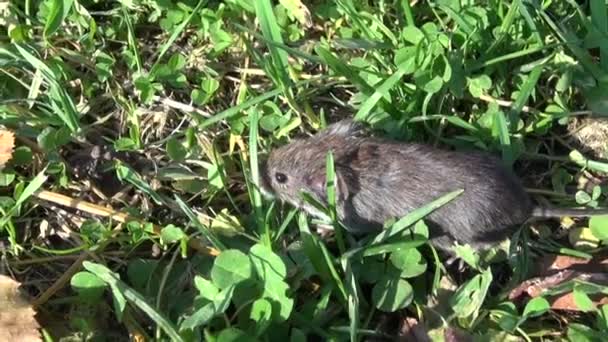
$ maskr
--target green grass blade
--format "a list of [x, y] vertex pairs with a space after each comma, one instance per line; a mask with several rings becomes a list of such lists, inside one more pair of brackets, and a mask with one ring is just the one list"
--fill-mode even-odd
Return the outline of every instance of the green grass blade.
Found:
[[564, 43], [575, 56], [580, 64], [597, 80], [600, 81], [606, 79], [606, 74], [593, 60], [588, 51], [577, 45], [580, 41], [572, 31], [563, 26], [559, 27], [545, 11], [539, 9], [539, 14], [541, 17], [554, 33], [560, 41]]
[[415, 26], [415, 22], [411, 6], [410, 1], [406, 0], [400, 0], [399, 3], [405, 17], [407, 26]]
[[181, 22], [175, 29], [168, 40], [163, 44], [158, 55], [154, 64], [151, 69], [151, 71], [156, 70], [156, 68], [161, 61], [163, 57], [166, 53], [174, 44], [176, 40], [182, 33], [190, 22], [194, 16], [199, 14], [200, 10], [207, 0], [200, 0], [195, 7], [186, 19]]
[[308, 226], [306, 214], [300, 212], [298, 219], [298, 223], [301, 237], [305, 253], [316, 271], [318, 272], [320, 277], [329, 284], [333, 284], [339, 293], [339, 297], [345, 304], [347, 301], [348, 295], [343, 283], [339, 276], [337, 271], [333, 263], [334, 258], [330, 254], [324, 244], [316, 236], [312, 234]]
[[[258, 0], [254, 2], [257, 15], [262, 33], [266, 40], [278, 43], [283, 45], [283, 40], [281, 36], [280, 30], [274, 14], [272, 5], [270, 0]], [[287, 71], [289, 69], [288, 56], [286, 52], [273, 45], [267, 45], [271, 56], [273, 69], [274, 69], [273, 74], [278, 76], [279, 86], [284, 92], [287, 92], [289, 87], [292, 83]]]
[[348, 292], [347, 299], [349, 322], [350, 320], [349, 328], [350, 342], [357, 342], [357, 334], [360, 320], [359, 303], [359, 297], [357, 289], [357, 280], [353, 272], [351, 263], [350, 259], [344, 258], [340, 260], [345, 274], [346, 281], [346, 285]]
[[434, 120], [444, 120], [458, 127], [462, 128], [471, 132], [472, 133], [479, 133], [479, 128], [465, 121], [457, 116], [446, 115], [438, 114], [430, 114], [423, 116], [416, 116], [412, 117], [407, 121], [412, 123], [416, 122], [420, 122]]
[[377, 40], [381, 39], [380, 35], [374, 31], [370, 29], [369, 24], [368, 26], [361, 16], [360, 12], [356, 9], [352, 0], [336, 0], [336, 4], [345, 12], [347, 16], [352, 22], [355, 27], [363, 33], [365, 37], [371, 40]]
[[453, 200], [464, 192], [464, 189], [454, 191], [442, 196], [435, 200], [411, 212], [399, 220], [389, 228], [378, 234], [372, 241], [372, 245], [376, 245], [380, 244], [390, 237], [398, 233], [411, 226], [418, 221], [422, 219], [427, 215]]
[[475, 63], [470, 67], [466, 70], [470, 73], [493, 65], [502, 63], [511, 60], [528, 56], [537, 53], [550, 50], [554, 48], [560, 44], [551, 44], [549, 45], [534, 46], [526, 49], [505, 54], [501, 56], [490, 59], [484, 61], [483, 59], [480, 61]]
[[116, 173], [119, 179], [126, 181], [131, 184], [154, 200], [157, 204], [161, 205], [165, 204], [165, 200], [145, 181], [141, 177], [139, 174], [129, 167], [121, 163], [120, 163], [115, 166]]
[[225, 110], [207, 119], [200, 124], [199, 128], [203, 129], [204, 128], [212, 125], [220, 121], [231, 117], [237, 114], [250, 107], [267, 100], [273, 97], [280, 95], [283, 91], [280, 89], [274, 89], [263, 94], [255, 97], [244, 102], [238, 105]]
[[121, 7], [123, 15], [123, 19], [127, 26], [127, 38], [128, 45], [135, 58], [136, 68], [137, 66], [137, 72], [142, 73], [143, 69], [141, 58], [138, 47], [137, 40], [131, 17], [128, 12], [127, 5], [123, 2]]
[[293, 48], [283, 43], [281, 43], [267, 39], [265, 36], [261, 35], [256, 32], [249, 29], [248, 28], [237, 23], [232, 23], [236, 28], [251, 35], [260, 40], [264, 41], [265, 44], [270, 45], [283, 50], [287, 53], [294, 56], [301, 58], [312, 63], [322, 64], [322, 60], [316, 56], [307, 53], [300, 50], [296, 48]]
[[493, 130], [493, 134], [497, 135], [499, 139], [502, 153], [503, 160], [507, 166], [511, 166], [514, 161], [514, 153], [511, 145], [509, 129], [506, 120], [504, 113], [502, 111], [498, 111], [495, 115], [496, 115], [494, 122]]
[[260, 191], [260, 179], [257, 147], [258, 139], [259, 115], [258, 110], [254, 108], [249, 115], [249, 151], [251, 176], [253, 183], [251, 188], [252, 194], [252, 204], [254, 209], [256, 221], [262, 241], [268, 248], [271, 248], [271, 238], [269, 228], [264, 217], [262, 205], [262, 199]]
[[[336, 73], [346, 78], [360, 91], [367, 96], [372, 96], [375, 92], [375, 88], [370, 85], [359, 75], [359, 71], [351, 67], [322, 46], [317, 45], [315, 48], [315, 52], [320, 56], [324, 63], [332, 69]], [[381, 99], [375, 101], [380, 102], [380, 106], [388, 112], [392, 114], [400, 112], [392, 105]]]
[[606, 38], [608, 35], [608, 9], [605, 0], [590, 0], [589, 4], [591, 15], [591, 20], [594, 28], [599, 31], [600, 35], [603, 36], [600, 43], [600, 65], [604, 71], [608, 72], [608, 39]]
[[354, 118], [359, 121], [364, 121], [368, 119], [368, 115], [380, 99], [389, 94], [389, 92], [405, 74], [412, 63], [411, 59], [398, 66], [398, 70], [394, 73], [379, 86], [374, 92], [361, 106], [356, 114]]
[[587, 168], [591, 170], [606, 173], [608, 173], [608, 163], [606, 163], [589, 159], [583, 156], [578, 150], [570, 151], [569, 159], [578, 165], [582, 167]]
[[184, 341], [171, 322], [161, 313], [155, 310], [153, 306], [147, 303], [146, 299], [140, 294], [134, 290], [118, 278], [117, 275], [105, 266], [100, 264], [84, 261], [83, 266], [86, 270], [94, 274], [122, 295], [132, 304], [144, 312], [152, 320], [174, 341]]
[[73, 100], [67, 92], [64, 86], [61, 85], [54, 72], [41, 60], [26, 49], [18, 44], [14, 44], [15, 47], [26, 61], [34, 68], [41, 71], [42, 75], [49, 86], [49, 98], [51, 101], [51, 105], [55, 110], [53, 114], [58, 116], [73, 133], [79, 130], [79, 115]]
[[[238, 114], [248, 108], [255, 105], [265, 101], [273, 97], [278, 96], [283, 92], [281, 89], [274, 89], [263, 94], [250, 99], [236, 106], [227, 109], [207, 119], [201, 123], [198, 127], [201, 129], [205, 128]], [[296, 83], [295, 86], [303, 86], [308, 84], [314, 82], [324, 79], [326, 77], [321, 77], [313, 79], [303, 80]]]
[[509, 115], [511, 122], [513, 128], [517, 126], [517, 121], [519, 120], [519, 116], [528, 99], [534, 90], [539, 79], [544, 66], [542, 64], [534, 67], [530, 73], [528, 78], [522, 86], [519, 94], [509, 112]]
[[529, 28], [538, 44], [544, 45], [544, 41], [540, 33], [539, 29], [534, 21], [533, 17], [529, 10], [529, 3], [527, 2], [525, 3], [520, 0], [516, 0], [519, 11]]
[[44, 183], [48, 178], [45, 174], [46, 168], [36, 175], [19, 195], [14, 204], [0, 220], [0, 229], [5, 226], [5, 225], [11, 217], [21, 206], [28, 199], [41, 188]]
[[198, 218], [186, 203], [177, 195], [175, 195], [176, 202], [179, 207], [186, 215], [190, 221], [201, 233], [214, 247], [220, 251], [226, 250], [226, 246], [217, 238], [213, 232], [203, 225]]
[[326, 183], [328, 203], [328, 210], [334, 229], [335, 236], [338, 247], [341, 255], [345, 252], [345, 247], [342, 228], [338, 221], [336, 202], [337, 186], [337, 177], [334, 162], [333, 155], [330, 150], [326, 157]]

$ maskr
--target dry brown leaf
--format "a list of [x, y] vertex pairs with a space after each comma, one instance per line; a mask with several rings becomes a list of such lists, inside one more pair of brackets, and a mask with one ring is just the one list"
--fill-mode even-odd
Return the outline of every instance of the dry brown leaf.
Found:
[[6, 164], [11, 158], [14, 146], [15, 139], [13, 132], [6, 130], [0, 129], [0, 170], [2, 170]]
[[39, 325], [34, 316], [36, 313], [26, 298], [20, 293], [19, 288], [20, 284], [11, 278], [0, 274], [0, 341], [25, 342], [38, 341], [42, 341], [39, 329]]
[[[550, 299], [551, 307], [553, 310], [574, 311], [581, 311], [575, 302], [573, 292], [568, 292], [554, 297]], [[608, 298], [600, 294], [593, 295], [588, 295], [592, 301], [594, 306], [597, 307], [608, 303]]]

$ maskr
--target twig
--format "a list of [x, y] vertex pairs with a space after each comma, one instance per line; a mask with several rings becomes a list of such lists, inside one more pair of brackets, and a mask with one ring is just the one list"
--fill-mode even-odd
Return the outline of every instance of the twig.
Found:
[[155, 95], [154, 100], [159, 102], [171, 108], [179, 110], [185, 112], [193, 112], [198, 114], [204, 117], [208, 118], [212, 116], [211, 114], [207, 112], [189, 105], [167, 98], [161, 98]]
[[[138, 220], [123, 213], [110, 208], [103, 207], [89, 202], [77, 199], [50, 191], [43, 190], [35, 193], [34, 196], [42, 200], [65, 206], [85, 212], [96, 216], [107, 217], [115, 221], [122, 223], [126, 223], [130, 221]], [[189, 241], [189, 246], [200, 253], [213, 256], [217, 256], [220, 252], [216, 249], [205, 245], [199, 239], [191, 238]], [[154, 233], [160, 234], [161, 227], [153, 225]]]
[[83, 262], [89, 257], [89, 253], [85, 252], [82, 252], [77, 259], [54, 283], [35, 299], [32, 303], [33, 306], [38, 306], [42, 305], [48, 301], [54, 294], [64, 287], [66, 283], [70, 282], [70, 280], [75, 273], [80, 270]]
[[[491, 103], [495, 103], [503, 107], [512, 107], [513, 105], [513, 101], [508, 101], [494, 98], [490, 96], [483, 94], [479, 96], [479, 99]], [[537, 112], [539, 111], [535, 109], [528, 106], [523, 106], [521, 110], [524, 112]]]

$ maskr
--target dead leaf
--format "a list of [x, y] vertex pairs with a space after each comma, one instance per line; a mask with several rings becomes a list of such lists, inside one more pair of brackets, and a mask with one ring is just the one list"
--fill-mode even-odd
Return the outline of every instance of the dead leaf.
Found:
[[600, 270], [608, 272], [608, 258], [604, 255], [595, 255], [593, 259], [580, 258], [564, 255], [546, 255], [539, 260], [537, 268], [537, 276], [550, 275], [560, 270], [573, 269], [580, 271], [591, 272], [596, 272]]
[[0, 274], [0, 341], [24, 342], [37, 341], [42, 341], [39, 330], [40, 326], [34, 317], [36, 313], [27, 299], [20, 293], [19, 288], [20, 284], [11, 278]]
[[286, 9], [289, 14], [297, 19], [304, 27], [308, 28], [312, 27], [313, 22], [311, 16], [309, 9], [299, 0], [280, 0], [280, 2]]
[[6, 130], [0, 130], [0, 170], [2, 170], [6, 164], [11, 158], [14, 146], [15, 139], [14, 137], [14, 133], [10, 131]]
[[520, 298], [524, 293], [533, 298], [541, 295], [544, 291], [572, 278], [574, 271], [564, 270], [553, 275], [544, 277], [536, 277], [525, 281], [511, 291], [508, 296], [510, 300]]
[[[554, 297], [549, 300], [551, 304], [551, 308], [554, 310], [573, 311], [580, 311], [574, 300], [573, 292], [569, 292]], [[588, 296], [596, 307], [603, 305], [608, 303], [608, 298], [601, 294], [592, 294]]]

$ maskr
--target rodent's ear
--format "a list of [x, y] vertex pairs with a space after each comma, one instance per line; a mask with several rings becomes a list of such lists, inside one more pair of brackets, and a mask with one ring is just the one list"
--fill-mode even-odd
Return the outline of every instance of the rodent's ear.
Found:
[[328, 126], [325, 133], [331, 135], [335, 135], [347, 137], [350, 137], [367, 134], [367, 127], [362, 123], [354, 120], [350, 118], [344, 119]]
[[[327, 200], [326, 178], [326, 174], [324, 170], [316, 172], [307, 179], [307, 183], [310, 188], [318, 198], [326, 202]], [[349, 195], [349, 190], [346, 183], [344, 178], [340, 171], [336, 169], [335, 173], [336, 191], [336, 201], [343, 201], [347, 199]]]

